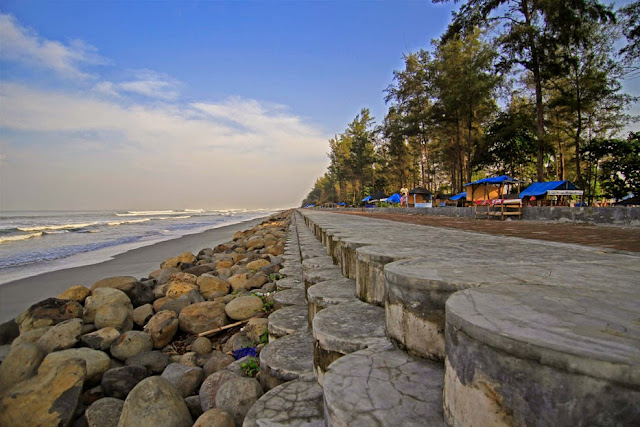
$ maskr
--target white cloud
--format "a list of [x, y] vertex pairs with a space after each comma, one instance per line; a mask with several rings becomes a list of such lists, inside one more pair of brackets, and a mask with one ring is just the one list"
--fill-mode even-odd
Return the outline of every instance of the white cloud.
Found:
[[[39, 196], [46, 194], [45, 199], [65, 206], [45, 206], [53, 208], [114, 208], [106, 204], [119, 200], [119, 207], [134, 207], [124, 202], [135, 200], [139, 207], [162, 208], [179, 200], [185, 205], [211, 207], [276, 207], [297, 204], [306, 194], [315, 179], [326, 167], [326, 136], [294, 115], [285, 113], [282, 107], [239, 98], [218, 102], [203, 102], [186, 105], [171, 103], [150, 106], [142, 104], [122, 105], [117, 100], [64, 92], [44, 91], [13, 83], [2, 85], [1, 102], [5, 108], [0, 118], [0, 128], [11, 131], [8, 140], [8, 153], [13, 160], [5, 182], [21, 182], [21, 186], [5, 186], [6, 202], [15, 208], [35, 207]], [[64, 188], [64, 195], [52, 198], [60, 188]], [[78, 198], [88, 205], [72, 205]], [[23, 200], [26, 194], [32, 201], [32, 205]], [[32, 143], [27, 146], [23, 142], [30, 139]], [[34, 188], [23, 188], [32, 182]]]
[[148, 97], [169, 100], [176, 99], [179, 95], [179, 90], [180, 83], [167, 75], [149, 70], [140, 70], [136, 72], [135, 80], [120, 83], [116, 85], [122, 91], [140, 94]]
[[23, 63], [53, 70], [63, 76], [71, 78], [86, 78], [90, 75], [80, 69], [81, 64], [102, 64], [106, 62], [104, 58], [100, 57], [94, 47], [76, 39], [68, 44], [41, 38], [35, 32], [20, 25], [13, 16], [0, 13], [0, 40], [2, 40], [2, 48], [0, 52], [0, 57], [5, 60]]

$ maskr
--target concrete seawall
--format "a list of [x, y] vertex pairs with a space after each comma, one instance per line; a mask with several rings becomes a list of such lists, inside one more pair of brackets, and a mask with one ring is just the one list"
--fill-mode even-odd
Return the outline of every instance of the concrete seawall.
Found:
[[[523, 207], [522, 219], [534, 221], [558, 221], [582, 223], [607, 224], [640, 227], [640, 207]], [[366, 208], [367, 211], [386, 213], [406, 213], [421, 215], [435, 215], [464, 218], [474, 218], [474, 211], [472, 207], [445, 207], [423, 208]], [[345, 208], [344, 210], [362, 211], [362, 208]]]
[[[306, 300], [283, 310], [308, 314], [312, 322], [298, 325], [313, 336], [313, 372], [318, 384], [313, 399], [317, 425], [451, 425], [532, 426], [557, 425], [640, 425], [640, 255], [577, 245], [539, 241], [401, 223], [316, 210], [298, 210], [293, 228], [296, 234], [290, 240], [287, 272], [297, 279], [297, 288], [306, 290]], [[286, 316], [273, 316], [273, 329], [283, 330], [292, 321]], [[294, 381], [273, 389], [278, 393], [302, 386]], [[306, 399], [300, 407], [308, 408], [312, 399]]]

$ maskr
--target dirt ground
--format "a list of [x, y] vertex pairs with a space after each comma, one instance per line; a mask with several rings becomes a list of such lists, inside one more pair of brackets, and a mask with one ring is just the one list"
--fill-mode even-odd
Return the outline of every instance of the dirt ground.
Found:
[[338, 211], [338, 213], [364, 216], [374, 218], [438, 227], [444, 227], [493, 234], [533, 239], [586, 245], [625, 251], [640, 252], [640, 227], [630, 227], [607, 225], [564, 223], [519, 220], [505, 221], [496, 220], [456, 218], [452, 217], [429, 215], [386, 213], [345, 211]]

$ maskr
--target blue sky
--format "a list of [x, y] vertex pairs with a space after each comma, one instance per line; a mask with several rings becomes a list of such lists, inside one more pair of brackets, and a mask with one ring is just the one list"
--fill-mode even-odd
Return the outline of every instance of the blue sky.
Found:
[[342, 131], [362, 107], [369, 107], [379, 123], [385, 114], [384, 90], [392, 81], [392, 71], [402, 67], [402, 54], [428, 46], [447, 27], [453, 5], [434, 5], [429, 1], [359, 2], [355, 1], [219, 2], [50, 1], [32, 2], [5, 0], [0, 4], [0, 84], [0, 209], [129, 209], [281, 207], [297, 205], [327, 166], [328, 138]]

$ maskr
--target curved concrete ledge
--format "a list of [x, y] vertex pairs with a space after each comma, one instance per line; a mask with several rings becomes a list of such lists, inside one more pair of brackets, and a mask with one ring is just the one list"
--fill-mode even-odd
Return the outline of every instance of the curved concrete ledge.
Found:
[[308, 316], [310, 324], [317, 313], [323, 309], [329, 306], [356, 300], [355, 293], [355, 283], [352, 279], [342, 278], [318, 283], [312, 286], [307, 289], [307, 299], [309, 312]]
[[384, 305], [386, 294], [384, 266], [389, 263], [403, 259], [412, 258], [417, 256], [415, 248], [400, 248], [394, 247], [373, 245], [359, 248], [356, 251], [357, 256], [356, 275], [356, 294], [359, 299], [365, 302], [378, 305]]
[[298, 331], [303, 331], [308, 330], [307, 309], [304, 305], [293, 305], [274, 311], [268, 318], [268, 324], [269, 340], [270, 342], [286, 335], [292, 334]]
[[303, 287], [297, 287], [277, 292], [273, 294], [274, 308], [278, 310], [287, 306], [298, 305], [302, 305], [306, 304], [305, 292]]
[[301, 280], [294, 277], [286, 277], [275, 282], [276, 284], [276, 289], [280, 290], [293, 289], [297, 288], [300, 289], [304, 289], [304, 286]]
[[290, 277], [301, 277], [303, 272], [302, 266], [298, 266], [291, 266], [283, 268], [279, 271], [279, 273], [285, 276]]
[[443, 426], [442, 389], [444, 372], [442, 366], [436, 363], [412, 357], [388, 344], [381, 344], [343, 356], [331, 365], [324, 378], [324, 401], [326, 425], [338, 426]]
[[378, 343], [382, 340], [386, 341], [384, 330], [384, 309], [357, 300], [356, 301], [330, 306], [319, 312], [313, 319], [312, 326], [314, 341], [314, 370], [319, 383], [322, 384], [322, 377], [331, 363], [344, 355], [366, 348], [371, 345]]
[[314, 380], [297, 379], [283, 384], [267, 392], [251, 407], [244, 420], [243, 427], [289, 426], [296, 427], [324, 427], [323, 398], [323, 391], [321, 386]]
[[637, 295], [612, 291], [529, 285], [525, 286], [496, 285], [487, 287], [470, 289], [454, 294], [447, 302], [446, 349], [447, 356], [444, 399], [445, 415], [450, 425], [637, 425], [640, 420], [640, 323], [640, 308]]
[[479, 268], [470, 268], [464, 263], [458, 264], [431, 262], [425, 258], [415, 258], [385, 264], [384, 270], [386, 279], [387, 299], [385, 306], [387, 336], [401, 347], [415, 355], [440, 361], [444, 359], [445, 339], [444, 335], [445, 319], [445, 304], [450, 295], [460, 290], [472, 287], [503, 282], [517, 284], [519, 282], [506, 275], [499, 276], [493, 269]]
[[269, 390], [285, 382], [293, 380], [302, 377], [313, 378], [313, 336], [307, 331], [302, 331], [287, 335], [282, 337], [266, 345], [260, 352], [260, 382], [265, 390]]
[[306, 289], [320, 282], [337, 279], [343, 278], [342, 274], [339, 267], [335, 266], [328, 267], [323, 267], [321, 268], [304, 270], [303, 275], [303, 280], [305, 288]]
[[311, 269], [325, 267], [333, 267], [334, 265], [333, 261], [330, 257], [326, 255], [322, 255], [322, 256], [311, 258], [304, 259], [302, 263], [303, 269]]

